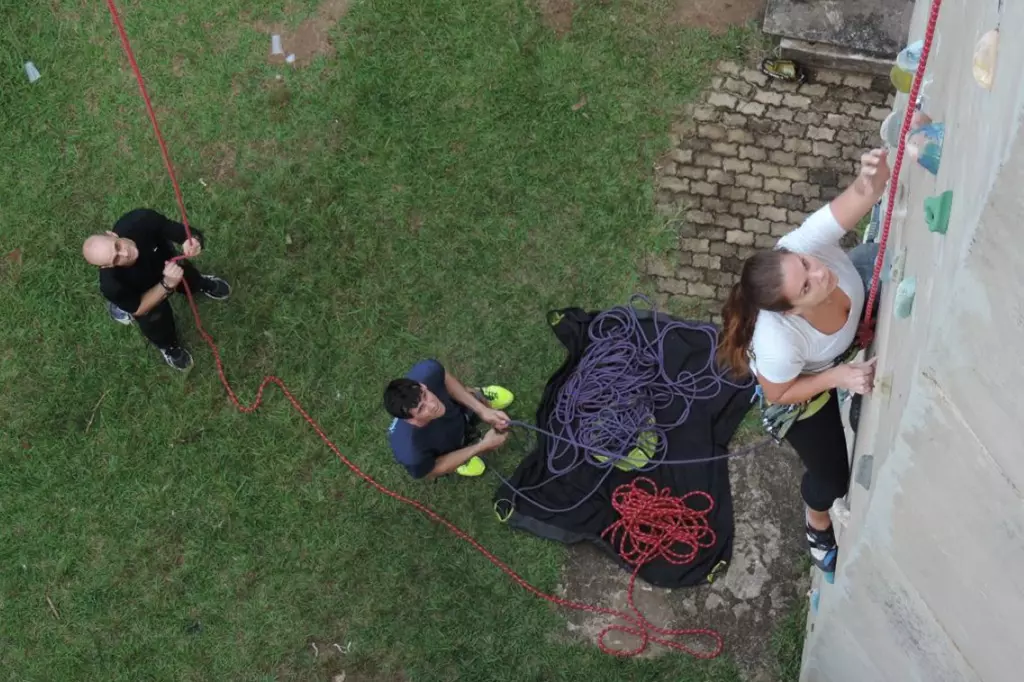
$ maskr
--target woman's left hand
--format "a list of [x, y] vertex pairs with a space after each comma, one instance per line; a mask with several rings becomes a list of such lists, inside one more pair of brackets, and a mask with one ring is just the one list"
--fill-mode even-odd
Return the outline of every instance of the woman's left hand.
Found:
[[891, 172], [887, 162], [887, 151], [878, 147], [861, 156], [861, 169], [856, 183], [861, 189], [862, 193], [868, 193], [880, 196], [884, 190], [889, 179]]

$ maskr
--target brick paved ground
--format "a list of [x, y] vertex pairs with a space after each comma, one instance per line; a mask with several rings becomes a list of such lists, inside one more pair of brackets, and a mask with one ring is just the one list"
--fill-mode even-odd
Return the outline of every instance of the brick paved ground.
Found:
[[759, 248], [767, 248], [853, 181], [862, 152], [880, 144], [879, 127], [890, 111], [892, 86], [887, 79], [825, 70], [810, 74], [807, 84], [799, 85], [770, 80], [757, 70], [732, 62], [721, 62], [709, 87], [672, 130], [673, 148], [658, 162], [656, 208], [679, 232], [678, 246], [667, 253], [648, 257], [644, 268], [660, 305], [711, 315], [716, 322], [721, 303], [738, 277], [742, 262]]

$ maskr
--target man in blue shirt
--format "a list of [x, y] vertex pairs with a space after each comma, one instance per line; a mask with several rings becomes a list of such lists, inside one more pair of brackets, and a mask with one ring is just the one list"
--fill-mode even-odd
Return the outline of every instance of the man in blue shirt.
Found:
[[[384, 392], [384, 407], [394, 418], [389, 431], [389, 441], [396, 460], [416, 479], [425, 478], [429, 480], [454, 472], [467, 476], [480, 476], [486, 467], [479, 455], [500, 448], [507, 438], [509, 418], [503, 411], [514, 399], [510, 391], [498, 386], [491, 386], [480, 389], [479, 394], [469, 390], [437, 361], [432, 359], [418, 362], [404, 378], [391, 381]], [[491, 427], [482, 439], [476, 440], [475, 426], [479, 421]]]

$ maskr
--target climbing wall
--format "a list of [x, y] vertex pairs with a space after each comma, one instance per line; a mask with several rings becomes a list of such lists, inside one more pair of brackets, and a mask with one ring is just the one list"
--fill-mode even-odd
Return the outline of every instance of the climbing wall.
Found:
[[[1020, 444], [1024, 402], [1017, 397], [1024, 380], [1024, 245], [1019, 228], [1024, 206], [1024, 137], [1018, 134], [1024, 107], [1024, 44], [1006, 29], [1024, 26], [1024, 0], [944, 0], [927, 71], [923, 111], [946, 126], [940, 164], [936, 176], [909, 158], [904, 168], [895, 205], [876, 351], [880, 357], [876, 393], [865, 402], [855, 447], [848, 519], [839, 525], [840, 557], [834, 584], [818, 583], [817, 609], [810, 614], [801, 680], [806, 682], [951, 681], [1018, 682], [1024, 674], [1024, 578], [1024, 455]], [[972, 60], [978, 39], [999, 26], [1003, 27], [991, 90], [979, 86], [972, 74]], [[947, 231], [926, 213], [925, 203], [946, 191], [953, 191]], [[923, 0], [916, 5], [909, 40], [922, 39], [931, 3]], [[893, 108], [906, 107], [907, 95], [899, 96]], [[912, 301], [907, 295], [911, 279], [917, 287]]]

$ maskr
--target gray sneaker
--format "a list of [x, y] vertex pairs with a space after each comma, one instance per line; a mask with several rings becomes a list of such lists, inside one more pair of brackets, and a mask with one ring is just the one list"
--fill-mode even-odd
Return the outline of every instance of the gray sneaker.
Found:
[[173, 346], [159, 349], [166, 363], [173, 368], [180, 371], [184, 371], [192, 367], [193, 361], [191, 354], [185, 349], [179, 346]]
[[132, 315], [121, 309], [113, 303], [108, 301], [107, 304], [108, 312], [111, 318], [116, 322], [123, 325], [130, 325], [133, 323], [133, 319]]

